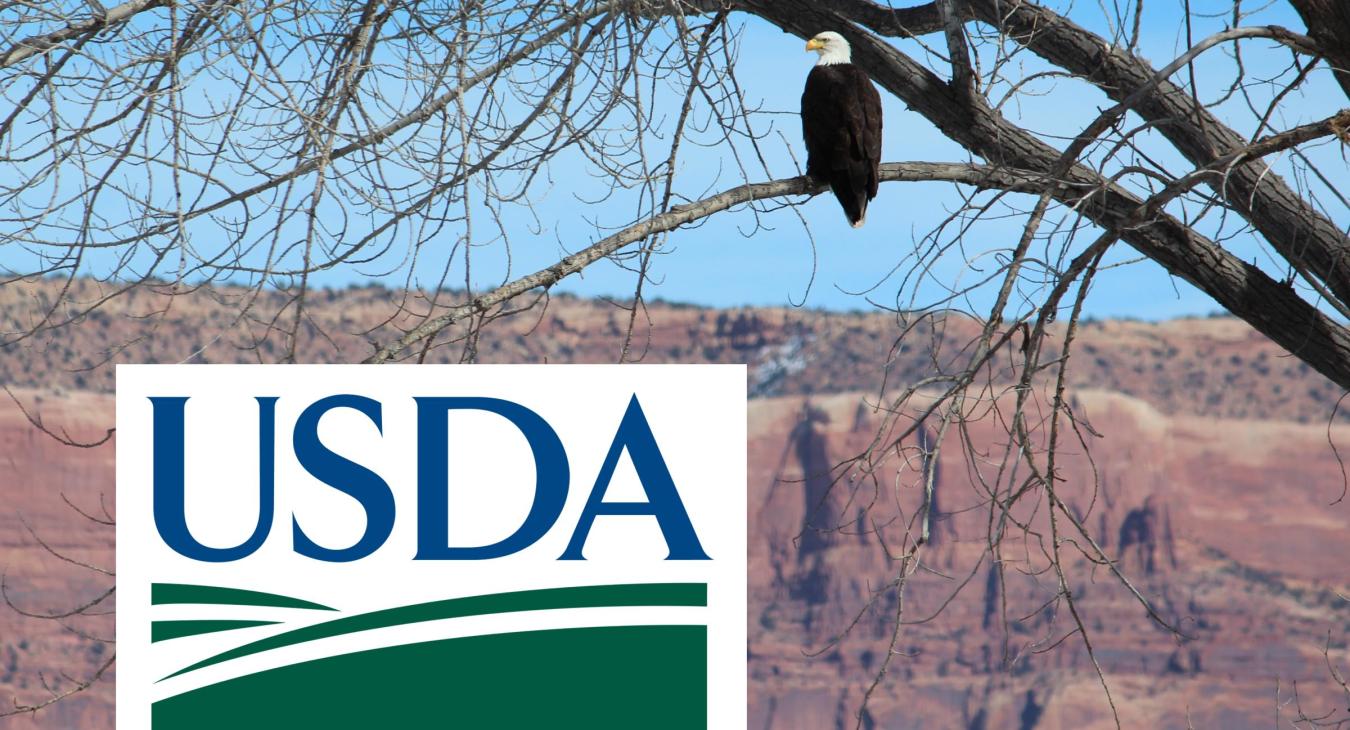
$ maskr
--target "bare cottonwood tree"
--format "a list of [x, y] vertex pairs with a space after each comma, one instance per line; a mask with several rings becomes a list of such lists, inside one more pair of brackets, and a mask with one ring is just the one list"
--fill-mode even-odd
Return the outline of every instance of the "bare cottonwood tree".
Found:
[[[64, 281], [63, 296], [34, 303], [32, 317], [3, 334], [9, 348], [63, 331], [116, 297], [147, 289], [171, 297], [217, 281], [242, 285], [231, 322], [219, 325], [264, 360], [295, 361], [317, 282], [340, 267], [400, 284], [389, 327], [372, 334], [371, 363], [417, 359], [442, 348], [474, 362], [479, 335], [492, 321], [546, 304], [550, 287], [605, 260], [631, 270], [633, 288], [615, 359], [641, 360], [644, 302], [661, 259], [687, 228], [729, 210], [749, 216], [751, 236], [783, 223], [808, 225], [797, 204], [822, 190], [791, 166], [796, 124], [782, 124], [736, 76], [743, 28], [768, 24], [799, 38], [837, 29], [875, 82], [963, 151], [949, 160], [913, 160], [911, 149], [887, 153], [883, 197], [919, 181], [951, 182], [948, 219], [923, 235], [892, 231], [900, 276], [870, 293], [869, 305], [893, 311], [904, 335], [939, 332], [933, 323], [984, 290], [975, 339], [949, 345], [922, 381], [893, 383], [879, 362], [876, 410], [884, 416], [873, 446], [830, 472], [837, 484], [864, 484], [914, 457], [913, 482], [925, 497], [887, 548], [896, 568], [875, 595], [894, 608], [892, 650], [905, 623], [903, 593], [930, 539], [935, 464], [942, 449], [971, 450], [968, 422], [995, 411], [1007, 432], [979, 498], [989, 513], [987, 560], [1001, 571], [1003, 541], [1016, 531], [1043, 553], [1057, 586], [1045, 610], [1063, 613], [1091, 653], [1062, 550], [1073, 549], [1135, 590], [1060, 491], [1056, 466], [1063, 444], [1088, 440], [1091, 428], [1076, 418], [1066, 386], [1078, 318], [1099, 269], [1125, 247], [1184, 280], [1342, 388], [1350, 388], [1350, 202], [1344, 193], [1345, 145], [1350, 142], [1350, 7], [1336, 0], [1287, 0], [1309, 32], [1266, 23], [1273, 4], [1237, 3], [1216, 17], [1171, 4], [940, 0], [902, 7], [865, 0], [615, 0], [566, 2], [372, 0], [332, 3], [133, 0], [112, 7], [68, 0], [0, 3], [0, 86], [8, 107], [0, 120], [0, 248], [7, 283], [43, 277]], [[561, 252], [549, 266], [522, 275], [506, 266], [497, 285], [483, 287], [475, 265], [542, 241]], [[590, 227], [579, 239], [555, 233], [543, 199], [585, 175], [573, 216]], [[1039, 128], [1020, 109], [1042, 97], [1096, 110], [1073, 128]], [[1185, 33], [1176, 56], [1154, 64], [1140, 54], [1141, 39], [1160, 18]], [[972, 253], [968, 234], [986, 221], [1013, 218], [1021, 231]], [[942, 280], [936, 262], [945, 256], [972, 261], [960, 279]], [[284, 307], [257, 306], [268, 289], [286, 293]], [[74, 295], [77, 281], [99, 280], [97, 295]], [[683, 163], [719, 158], [715, 176]], [[924, 301], [916, 292], [934, 283], [948, 295]], [[1134, 591], [1156, 622], [1174, 628]], [[898, 654], [889, 650], [872, 687]], [[820, 529], [842, 529], [827, 514]]]

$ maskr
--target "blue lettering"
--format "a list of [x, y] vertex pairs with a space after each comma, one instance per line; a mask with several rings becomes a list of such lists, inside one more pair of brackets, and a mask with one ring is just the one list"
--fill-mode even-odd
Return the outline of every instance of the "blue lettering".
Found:
[[187, 397], [150, 397], [153, 413], [153, 477], [152, 481], [154, 522], [161, 537], [169, 547], [185, 557], [204, 562], [229, 562], [249, 556], [266, 540], [273, 520], [274, 498], [275, 412], [276, 397], [258, 397], [259, 413], [259, 516], [252, 535], [244, 542], [232, 548], [215, 548], [204, 546], [192, 536], [186, 525], [184, 460], [185, 422], [184, 414]]
[[322, 415], [335, 408], [351, 408], [363, 414], [373, 422], [382, 435], [381, 404], [369, 398], [353, 395], [334, 395], [322, 399], [307, 407], [296, 422], [293, 435], [293, 449], [299, 463], [316, 479], [352, 497], [360, 503], [366, 514], [366, 528], [361, 538], [352, 546], [342, 549], [331, 549], [315, 544], [305, 533], [293, 515], [293, 538], [295, 551], [301, 555], [329, 562], [347, 562], [366, 557], [384, 544], [394, 527], [395, 515], [394, 496], [388, 485], [380, 476], [363, 466], [335, 453], [322, 444], [318, 436], [318, 425]]
[[[512, 554], [531, 545], [551, 529], [563, 509], [569, 488], [569, 465], [562, 443], [547, 422], [535, 412], [516, 403], [500, 399], [477, 397], [415, 397], [418, 409], [418, 547], [415, 560], [490, 559]], [[494, 413], [507, 419], [524, 435], [533, 455], [536, 475], [535, 496], [525, 521], [512, 535], [494, 544], [477, 547], [450, 547], [448, 531], [448, 413], [452, 410], [479, 410]], [[481, 489], [492, 485], [474, 485]]]
[[[597, 515], [650, 515], [655, 517], [669, 549], [667, 560], [710, 560], [702, 549], [638, 399], [634, 394], [629, 403], [570, 542], [560, 560], [584, 560], [582, 553], [585, 541]], [[647, 497], [648, 502], [604, 502], [603, 498], [611, 481], [620, 456], [626, 448]]]

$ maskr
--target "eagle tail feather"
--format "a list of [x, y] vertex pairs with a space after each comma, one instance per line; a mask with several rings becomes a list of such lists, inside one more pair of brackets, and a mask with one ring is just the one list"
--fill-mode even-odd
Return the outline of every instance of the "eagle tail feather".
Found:
[[849, 170], [832, 170], [830, 186], [835, 197], [843, 209], [847, 219], [852, 227], [859, 228], [864, 221], [868, 200], [865, 190], [856, 189], [854, 182], [854, 177]]

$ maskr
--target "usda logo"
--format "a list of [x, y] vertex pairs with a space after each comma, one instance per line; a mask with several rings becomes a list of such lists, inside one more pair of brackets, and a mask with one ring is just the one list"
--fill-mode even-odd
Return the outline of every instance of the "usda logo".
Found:
[[319, 728], [745, 728], [746, 718], [746, 380], [742, 366], [119, 366], [117, 372], [118, 635], [117, 726], [120, 730]]

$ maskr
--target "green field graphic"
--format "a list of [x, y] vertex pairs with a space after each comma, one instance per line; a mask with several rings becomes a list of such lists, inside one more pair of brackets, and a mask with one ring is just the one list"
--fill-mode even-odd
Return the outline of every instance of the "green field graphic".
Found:
[[707, 585], [703, 583], [650, 583], [568, 587], [521, 591], [448, 599], [385, 609], [336, 619], [273, 635], [215, 655], [168, 675], [167, 679], [233, 659], [316, 640], [364, 631], [429, 621], [502, 613], [558, 609], [649, 606], [686, 606], [699, 607], [707, 605]]
[[336, 610], [324, 605], [283, 595], [243, 589], [189, 584], [165, 583], [153, 583], [151, 587], [151, 605], [182, 604], [205, 604], [292, 608], [331, 611]]
[[445, 728], [472, 729], [696, 730], [707, 726], [706, 627], [681, 625], [571, 628], [456, 638], [383, 648], [314, 660], [221, 682], [154, 703], [152, 714], [152, 730], [340, 730]]
[[275, 625], [279, 622], [271, 621], [243, 620], [176, 620], [172, 621], [153, 621], [151, 627], [151, 643], [186, 637], [238, 629], [269, 625]]

